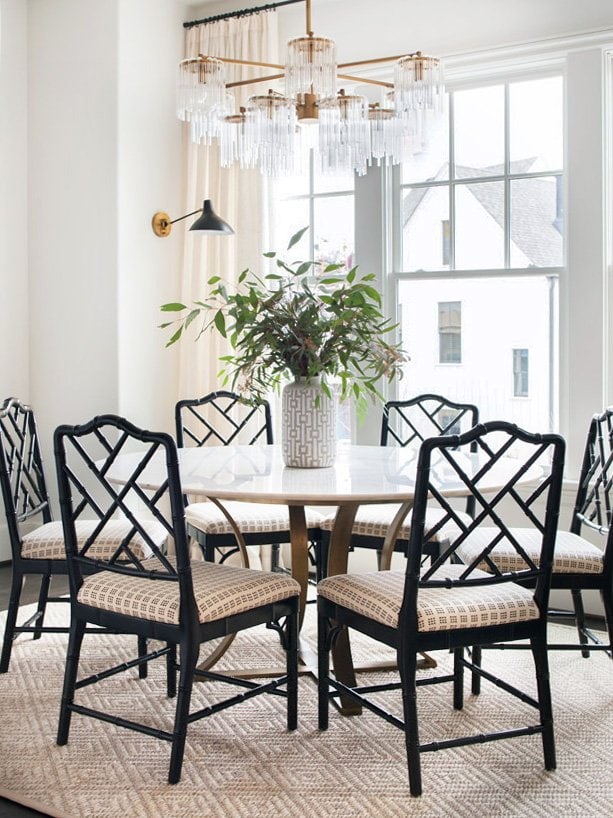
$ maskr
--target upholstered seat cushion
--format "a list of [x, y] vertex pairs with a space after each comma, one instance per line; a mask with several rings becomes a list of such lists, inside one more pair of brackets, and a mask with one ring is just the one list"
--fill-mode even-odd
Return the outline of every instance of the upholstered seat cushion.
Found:
[[[194, 591], [200, 623], [210, 622], [299, 595], [301, 586], [291, 577], [278, 573], [271, 573], [205, 562], [194, 561], [191, 565]], [[159, 581], [107, 571], [102, 571], [85, 579], [78, 595], [78, 601], [86, 605], [143, 619], [173, 624], [179, 624], [179, 588], [177, 582]], [[144, 563], [144, 567], [153, 570], [159, 565], [154, 559]]]
[[[289, 530], [289, 513], [287, 505], [260, 504], [232, 501], [224, 502], [224, 506], [243, 534], [252, 533], [282, 532]], [[227, 518], [217, 506], [211, 502], [190, 503], [186, 508], [186, 520], [188, 524], [209, 535], [232, 534], [233, 530]], [[307, 528], [319, 527], [322, 518], [321, 514], [308, 508], [306, 512]]]
[[[603, 552], [597, 547], [578, 535], [568, 532], [558, 531], [555, 543], [553, 569], [553, 573], [578, 573], [582, 574], [603, 573]], [[471, 564], [491, 541], [498, 529], [478, 528], [458, 547], [457, 554], [467, 564]], [[496, 545], [490, 554], [491, 559], [502, 572], [525, 570], [527, 566], [525, 562], [508, 539], [504, 538], [500, 543]], [[538, 565], [542, 538], [538, 531], [531, 529], [514, 528], [509, 531], [517, 540], [533, 562]], [[479, 567], [487, 571], [487, 565], [482, 562]]]
[[[484, 627], [537, 619], [540, 613], [534, 601], [532, 592], [514, 583], [508, 582], [494, 585], [448, 588], [421, 588], [418, 594], [418, 631], [425, 632]], [[318, 594], [333, 602], [390, 627], [397, 628], [405, 581], [405, 571], [382, 571], [374, 573], [331, 576], [318, 583]], [[440, 568], [434, 578], [458, 578], [466, 566], [448, 564]], [[490, 576], [485, 572], [474, 570], [471, 578]]]
[[[399, 508], [398, 504], [378, 504], [374, 505], [363, 505], [358, 509], [352, 530], [352, 534], [384, 539], [391, 524]], [[428, 509], [426, 517], [426, 530], [433, 528], [440, 519], [443, 512], [436, 509]], [[398, 539], [409, 539], [411, 524], [411, 512], [410, 511], [399, 530]], [[331, 514], [324, 517], [320, 525], [323, 530], [332, 531], [335, 515]], [[437, 541], [445, 540], [445, 529], [441, 529], [433, 539]], [[471, 521], [467, 514], [458, 512], [458, 517], [467, 524]]]
[[[65, 559], [65, 547], [62, 523], [58, 521], [43, 524], [43, 525], [28, 533], [22, 539], [21, 555], [25, 559]], [[89, 549], [86, 556], [95, 559], [109, 558], [132, 529], [132, 524], [124, 520], [106, 522], [103, 533]], [[165, 545], [168, 533], [164, 527], [155, 521], [142, 522], [143, 528], [156, 546], [161, 547]], [[134, 533], [129, 542], [129, 548], [139, 560], [152, 556], [150, 546], [140, 534]], [[99, 520], [76, 521], [76, 532], [80, 547], [99, 524]]]

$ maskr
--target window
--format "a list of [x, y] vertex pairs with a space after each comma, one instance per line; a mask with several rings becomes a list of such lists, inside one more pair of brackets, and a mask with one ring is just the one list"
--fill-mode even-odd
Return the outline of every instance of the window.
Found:
[[513, 349], [513, 393], [515, 397], [528, 397], [528, 365], [529, 357], [528, 349]]
[[461, 363], [461, 304], [458, 300], [453, 302], [439, 302], [438, 307], [439, 356], [439, 363]]
[[[430, 131], [424, 149], [401, 167], [393, 187], [393, 261], [391, 298], [395, 295], [403, 345], [409, 356], [405, 378], [397, 385], [399, 399], [422, 392], [441, 393], [457, 401], [477, 404], [483, 417], [506, 417], [525, 427], [547, 429], [557, 424], [557, 316], [558, 280], [564, 264], [563, 78], [557, 75], [450, 90], [444, 119]], [[528, 348], [532, 372], [530, 401], [516, 402], [513, 397], [528, 395]], [[526, 334], [520, 351], [516, 338], [519, 316]], [[513, 358], [513, 383], [501, 362]], [[462, 367], [439, 367], [443, 363], [462, 363]], [[438, 311], [438, 324], [435, 330], [431, 318]]]
[[[304, 174], [293, 177], [280, 177], [273, 180], [270, 193], [272, 246], [279, 251], [284, 251], [292, 235], [305, 227], [309, 228], [299, 242], [287, 253], [283, 253], [282, 257], [291, 261], [313, 259], [325, 264], [340, 263], [351, 267], [354, 263], [354, 177], [352, 173], [344, 175], [323, 174], [317, 171], [312, 154]], [[349, 400], [339, 404], [337, 419], [337, 436], [339, 440], [350, 439], [353, 422], [353, 406]], [[336, 386], [340, 389], [340, 382]], [[276, 411], [275, 416], [281, 413]]]

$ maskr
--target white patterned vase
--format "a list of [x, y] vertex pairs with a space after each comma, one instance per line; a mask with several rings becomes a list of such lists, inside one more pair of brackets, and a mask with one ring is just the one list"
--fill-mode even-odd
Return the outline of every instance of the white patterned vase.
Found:
[[334, 461], [336, 450], [336, 437], [337, 409], [336, 400], [329, 398], [323, 390], [318, 379], [300, 379], [284, 386], [282, 393], [282, 452], [285, 465], [290, 467], [305, 468], [323, 468], [331, 466]]

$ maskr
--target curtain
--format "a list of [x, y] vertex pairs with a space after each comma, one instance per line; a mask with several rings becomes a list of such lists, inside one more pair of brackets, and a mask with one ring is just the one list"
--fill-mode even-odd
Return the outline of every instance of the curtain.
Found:
[[[181, 302], [187, 304], [207, 294], [207, 280], [217, 274], [232, 287], [241, 270], [249, 266], [258, 268], [262, 253], [269, 247], [263, 247], [264, 181], [258, 169], [242, 170], [234, 166], [228, 169], [220, 169], [217, 144], [211, 147], [194, 145], [189, 139], [189, 126], [185, 125], [185, 213], [200, 207], [205, 198], [211, 199], [215, 211], [234, 228], [235, 236], [211, 236], [186, 233], [183, 255], [181, 290]], [[186, 31], [185, 57], [203, 55], [276, 63], [278, 59], [277, 17], [274, 10], [197, 26]], [[180, 341], [178, 391], [177, 399], [200, 396], [221, 387], [217, 374], [220, 368], [219, 357], [228, 352], [229, 346], [218, 333], [209, 333], [194, 344], [192, 332]], [[274, 72], [266, 68], [260, 69], [228, 66], [227, 80], [232, 81]], [[248, 95], [268, 92], [265, 83], [239, 88], [238, 105], [244, 105]]]

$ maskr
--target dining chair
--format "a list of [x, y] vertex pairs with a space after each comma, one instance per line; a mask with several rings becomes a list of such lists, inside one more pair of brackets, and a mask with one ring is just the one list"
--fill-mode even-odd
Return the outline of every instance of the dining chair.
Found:
[[[238, 552], [245, 567], [258, 562], [237, 540], [231, 520], [235, 521], [246, 546], [272, 546], [271, 569], [279, 567], [278, 555], [279, 544], [290, 543], [289, 512], [286, 505], [258, 504], [236, 501], [223, 502], [227, 515], [216, 504], [206, 501], [186, 501], [186, 507], [188, 534], [200, 545], [206, 561], [225, 561]], [[228, 391], [217, 391], [200, 398], [181, 400], [175, 406], [176, 438], [178, 447], [191, 446], [273, 443], [273, 434], [270, 405], [265, 401], [252, 405], [245, 402], [238, 394]], [[316, 561], [317, 545], [320, 535], [319, 525], [322, 515], [315, 510], [306, 509], [309, 541], [314, 543], [312, 560]]]
[[[385, 446], [389, 445], [417, 449], [425, 439], [434, 435], [458, 434], [476, 426], [479, 420], [479, 409], [473, 404], [455, 402], [441, 395], [426, 393], [401, 401], [389, 401], [384, 405], [381, 424], [380, 445]], [[390, 504], [370, 504], [359, 507], [353, 526], [351, 548], [375, 549], [377, 553], [377, 563], [380, 568], [390, 568], [392, 552], [384, 553], [383, 548], [387, 532], [398, 511], [398, 506]], [[406, 553], [410, 534], [411, 518], [409, 514], [399, 531], [393, 550]], [[323, 550], [327, 547], [334, 522], [334, 515], [326, 515], [321, 522]], [[473, 516], [474, 499], [469, 496], [466, 501], [466, 515]], [[439, 542], [434, 540], [424, 553], [438, 553]]]
[[[421, 755], [431, 751], [534, 734], [541, 735], [546, 770], [555, 769], [556, 762], [546, 640], [547, 610], [553, 550], [560, 502], [565, 442], [556, 434], [531, 434], [503, 421], [492, 421], [458, 436], [441, 436], [424, 440], [419, 451], [406, 570], [330, 576], [318, 584], [319, 729], [329, 728], [329, 700], [343, 693], [404, 731], [411, 795], [422, 793]], [[422, 743], [418, 721], [417, 688], [434, 684], [452, 682], [454, 709], [463, 709], [463, 674], [466, 667], [538, 711], [533, 723], [523, 727], [513, 723], [507, 730], [485, 724], [480, 734], [431, 740], [432, 725], [427, 728], [428, 740]], [[329, 672], [329, 654], [332, 644], [350, 627], [396, 650], [400, 682], [364, 687], [342, 682]], [[473, 665], [465, 648], [494, 641], [502, 643], [521, 638], [529, 639], [536, 673], [536, 694], [525, 692]], [[513, 572], [500, 570], [492, 564], [487, 572], [474, 565], [458, 564], [458, 547], [485, 528], [488, 532], [483, 541], [481, 562], [499, 542], [506, 542], [517, 552], [519, 564]], [[417, 678], [417, 654], [436, 650], [453, 651], [453, 672]], [[467, 521], [443, 492], [453, 491], [453, 482], [469, 491], [475, 502], [475, 517]], [[520, 517], [539, 543], [539, 562], [527, 556], [510, 523]], [[404, 718], [385, 710], [383, 702], [374, 700], [377, 691], [401, 688]], [[445, 543], [439, 556], [431, 561], [422, 561], [424, 545], [445, 529]], [[486, 497], [483, 492], [484, 480], [500, 472], [495, 481], [501, 487]], [[434, 527], [430, 530], [429, 512], [437, 510]], [[471, 723], [479, 717], [476, 703], [469, 718]], [[526, 579], [534, 582], [534, 590], [519, 584]]]
[[[12, 558], [12, 578], [0, 664], [0, 673], [8, 672], [14, 640], [19, 634], [30, 633], [38, 640], [43, 633], [68, 633], [68, 627], [48, 627], [43, 624], [48, 603], [68, 603], [68, 596], [49, 596], [51, 577], [57, 575], [68, 575], [61, 521], [54, 521], [44, 471], [38, 432], [33, 409], [12, 396], [4, 400], [0, 408], [0, 481]], [[36, 611], [21, 624], [17, 625], [21, 593], [26, 578], [37, 578], [40, 584]], [[104, 547], [111, 553], [118, 547], [129, 527], [118, 520], [108, 530]], [[167, 532], [153, 521], [146, 524], [149, 538], [159, 546], [166, 541]], [[82, 519], [78, 525], [78, 535], [81, 540], [89, 536], [96, 525], [95, 521]], [[144, 643], [140, 642], [139, 651], [144, 654]]]
[[[613, 658], [613, 408], [609, 407], [602, 412], [593, 416], [589, 426], [569, 531], [558, 531], [554, 548], [551, 589], [571, 591], [573, 611], [549, 609], [549, 617], [574, 619], [578, 634], [578, 643], [549, 643], [549, 650], [580, 650], [586, 659], [592, 651], [604, 651]], [[479, 567], [489, 571], [492, 565], [498, 570], [514, 571], [518, 563], [517, 556], [507, 543], [501, 542], [489, 553], [487, 565], [481, 560], [482, 542], [476, 534], [464, 541], [458, 550], [458, 556], [467, 564], [479, 563]], [[604, 610], [607, 638], [604, 643], [586, 624], [582, 592], [592, 590], [600, 592]], [[538, 545], [530, 531], [514, 528], [514, 535], [520, 538], [525, 551], [533, 561], [538, 561]], [[605, 537], [604, 549], [594, 544], [583, 536], [586, 530]], [[475, 650], [475, 663], [481, 662], [481, 649]], [[475, 674], [472, 686], [478, 691], [479, 677]], [[514, 648], [525, 649], [525, 645], [517, 644]]]
[[[188, 724], [264, 692], [285, 696], [288, 731], [297, 727], [297, 634], [300, 585], [285, 574], [264, 572], [203, 561], [190, 561], [176, 444], [168, 434], [143, 431], [122, 418], [106, 414], [79, 426], [59, 426], [54, 435], [54, 447], [71, 596], [71, 622], [57, 739], [59, 746], [67, 743], [73, 713], [109, 722], [165, 741], [171, 745], [168, 780], [172, 785], [180, 780]], [[263, 684], [200, 671], [196, 666], [201, 643], [265, 623], [282, 633], [286, 649], [286, 674]], [[140, 666], [165, 655], [167, 671], [167, 696], [176, 698], [173, 728], [156, 728], [135, 720], [139, 704], [136, 689], [127, 714], [107, 712], [107, 708], [120, 707], [104, 680], [131, 667]], [[85, 628], [89, 623], [167, 643], [142, 657], [77, 680]], [[192, 687], [195, 676], [241, 686], [241, 693], [198, 710], [190, 710]], [[128, 531], [112, 555], [99, 546], [118, 517], [125, 521]], [[155, 520], [175, 543], [172, 558], [149, 535], [144, 518]], [[166, 481], [157, 489], [146, 490], [146, 467], [155, 457], [164, 464]], [[103, 683], [98, 706], [77, 702], [74, 696], [82, 687]], [[130, 474], [119, 484], [113, 481], [113, 464], [124, 452], [130, 457]], [[78, 527], [81, 516], [89, 511], [97, 517], [97, 524], [85, 541], [79, 538]], [[144, 711], [150, 713], [150, 689], [140, 689]], [[145, 539], [150, 553], [146, 559], [138, 543]], [[98, 571], [86, 577], [85, 568]]]

